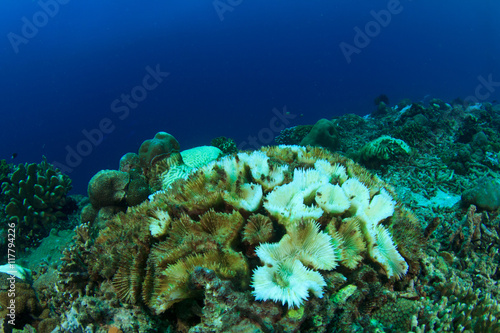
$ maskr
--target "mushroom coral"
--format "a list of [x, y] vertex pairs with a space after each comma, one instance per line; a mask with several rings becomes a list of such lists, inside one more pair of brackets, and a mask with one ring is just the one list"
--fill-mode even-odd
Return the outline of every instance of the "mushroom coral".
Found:
[[[407, 230], [419, 234], [418, 221], [407, 221], [400, 205], [396, 205], [391, 188], [375, 176], [351, 160], [321, 148], [290, 146], [278, 146], [226, 156], [199, 168], [187, 177], [171, 184], [169, 190], [156, 192], [149, 200], [119, 213], [110, 220], [95, 242], [91, 267], [91, 276], [111, 279], [119, 297], [125, 302], [145, 305], [158, 315], [185, 299], [201, 297], [199, 290], [192, 289], [189, 280], [196, 267], [203, 267], [213, 270], [218, 278], [232, 281], [238, 290], [247, 290], [251, 285], [258, 300], [271, 300], [294, 307], [299, 306], [307, 299], [309, 292], [318, 297], [322, 297], [325, 284], [322, 272], [342, 266], [343, 272], [355, 270], [370, 262], [389, 278], [387, 283], [393, 283], [397, 279], [412, 279], [407, 273], [408, 264], [402, 254], [410, 253], [405, 246], [405, 238], [399, 235]], [[415, 228], [396, 228], [399, 222], [415, 225]], [[264, 265], [259, 266], [252, 253], [254, 249]], [[418, 260], [411, 260], [409, 265], [419, 265]]]

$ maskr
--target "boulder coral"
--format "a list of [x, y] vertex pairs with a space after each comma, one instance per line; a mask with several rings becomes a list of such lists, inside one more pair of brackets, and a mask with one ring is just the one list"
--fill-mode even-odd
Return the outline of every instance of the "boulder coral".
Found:
[[135, 153], [129, 152], [122, 156], [119, 162], [119, 171], [125, 172], [129, 172], [132, 170], [141, 168], [141, 164], [139, 156]]
[[88, 195], [92, 206], [98, 209], [102, 207], [123, 205], [126, 195], [126, 189], [130, 180], [129, 174], [125, 172], [114, 170], [101, 170], [91, 178], [88, 187]]
[[[419, 237], [418, 221], [405, 218], [401, 206], [397, 205], [391, 188], [365, 169], [348, 159], [319, 148], [292, 146], [279, 146], [224, 157], [199, 168], [186, 179], [177, 181], [166, 191], [159, 191], [148, 200], [114, 216], [100, 233], [93, 249], [89, 275], [97, 279], [111, 279], [118, 296], [125, 302], [149, 307], [155, 314], [161, 314], [184, 300], [201, 297], [200, 291], [191, 287], [190, 278], [199, 266], [213, 271], [219, 279], [232, 281], [238, 291], [247, 291], [251, 284], [254, 288], [254, 294], [260, 301], [268, 299], [294, 307], [304, 304], [310, 291], [319, 298], [323, 295], [326, 284], [325, 273], [334, 269], [347, 275], [369, 265], [379, 269], [378, 275], [391, 285], [397, 280], [410, 281], [419, 263], [414, 257], [407, 261], [403, 255], [409, 252], [404, 238], [415, 239]], [[257, 241], [264, 242], [257, 246], [256, 253], [265, 265], [261, 267], [251, 254]], [[260, 235], [254, 238], [249, 235], [249, 230], [259, 230]], [[415, 226], [412, 228], [397, 228], [398, 224]], [[343, 202], [339, 205], [333, 204], [338, 198]], [[416, 235], [399, 235], [407, 231]], [[294, 296], [289, 293], [290, 288], [294, 289]], [[293, 286], [302, 286], [295, 290]]]
[[180, 146], [178, 142], [171, 134], [164, 132], [158, 132], [153, 139], [149, 139], [143, 142], [139, 149], [138, 154], [141, 165], [145, 170], [149, 170], [158, 162], [173, 154], [178, 154], [180, 151]]
[[300, 145], [305, 146], [310, 146], [321, 147], [326, 148], [332, 151], [337, 150], [339, 141], [338, 131], [334, 122], [324, 118], [317, 121], [308, 134], [301, 140]]
[[118, 211], [138, 205], [148, 198], [153, 191], [166, 190], [176, 181], [186, 179], [199, 168], [218, 158], [222, 153], [220, 149], [212, 146], [201, 146], [179, 152], [179, 145], [173, 136], [165, 132], [158, 132], [154, 138], [144, 141], [139, 150], [139, 154], [129, 152], [121, 157], [118, 170], [102, 170], [92, 177], [88, 186], [88, 192], [90, 203], [86, 208], [81, 220], [84, 223], [89, 221], [100, 220], [98, 212], [106, 207], [106, 216], [111, 211]]
[[500, 184], [497, 180], [490, 178], [484, 177], [477, 180], [476, 184], [470, 188], [464, 191], [461, 198], [464, 205], [468, 205], [472, 204], [482, 209], [490, 211], [495, 211], [500, 209]]

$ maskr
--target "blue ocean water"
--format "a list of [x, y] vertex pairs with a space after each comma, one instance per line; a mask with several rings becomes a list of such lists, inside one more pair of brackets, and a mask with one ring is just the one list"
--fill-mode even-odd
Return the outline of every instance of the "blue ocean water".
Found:
[[210, 144], [210, 139], [220, 136], [233, 137], [241, 147], [272, 143], [270, 136], [283, 127], [314, 123], [319, 119], [349, 113], [365, 115], [374, 110], [373, 98], [384, 92], [393, 104], [404, 97], [419, 101], [433, 96], [448, 101], [458, 97], [491, 102], [500, 97], [500, 2], [455, 0], [323, 1], [216, 0], [208, 1], [122, 1], [118, 2], [59, 0], [5, 0], [0, 3], [1, 65], [0, 86], [1, 90], [0, 157], [10, 160], [12, 153], [19, 155], [13, 162], [40, 162], [43, 155], [66, 171], [73, 180], [74, 193], [85, 193], [88, 180], [101, 169], [117, 169], [120, 157], [129, 151], [136, 152], [142, 142], [161, 130], [174, 134], [183, 149]]

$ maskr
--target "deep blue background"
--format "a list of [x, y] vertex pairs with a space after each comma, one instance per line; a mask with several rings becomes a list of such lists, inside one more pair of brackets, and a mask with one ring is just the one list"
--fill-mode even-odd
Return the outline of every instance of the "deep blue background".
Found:
[[[390, 24], [382, 29], [360, 53], [353, 55], [349, 65], [338, 47], [341, 42], [353, 44], [355, 26], [362, 28], [373, 19], [369, 12], [386, 9], [390, 1], [301, 1], [243, 0], [220, 18], [212, 1], [179, 0], [165, 1], [123, 1], [117, 2], [68, 0], [26, 44], [20, 44], [17, 54], [8, 38], [10, 32], [22, 36], [23, 16], [29, 21], [42, 10], [40, 1], [4, 0], [0, 3], [0, 80], [1, 98], [0, 157], [9, 159], [12, 153], [19, 153], [14, 162], [39, 162], [44, 154], [51, 161], [65, 163], [68, 147], [74, 148], [85, 138], [81, 131], [95, 129], [103, 118], [110, 118], [115, 128], [70, 173], [76, 193], [85, 193], [88, 180], [99, 170], [118, 167], [119, 158], [126, 152], [136, 152], [142, 142], [160, 131], [167, 131], [177, 137], [182, 149], [210, 143], [211, 139], [220, 135], [232, 137], [239, 143], [269, 126], [273, 108], [282, 109], [285, 104], [292, 115], [299, 115], [288, 125], [311, 124], [318, 119], [347, 113], [368, 114], [374, 110], [373, 98], [382, 93], [387, 94], [393, 104], [404, 97], [419, 101], [428, 94], [445, 100], [473, 95], [480, 75], [500, 81], [500, 1], [432, 0], [401, 0], [402, 13], [392, 16]], [[147, 68], [157, 66], [171, 74], [122, 120], [111, 109], [111, 102], [141, 83]], [[497, 88], [489, 100], [500, 98]]]

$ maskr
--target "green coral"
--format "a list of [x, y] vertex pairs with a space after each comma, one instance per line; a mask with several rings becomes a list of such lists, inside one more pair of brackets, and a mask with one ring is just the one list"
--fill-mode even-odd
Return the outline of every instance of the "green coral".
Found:
[[185, 165], [191, 168], [199, 168], [206, 165], [211, 162], [215, 160], [224, 153], [219, 148], [212, 146], [200, 146], [182, 151], [180, 154]]
[[406, 155], [410, 155], [412, 149], [402, 140], [393, 138], [389, 136], [384, 135], [370, 142], [363, 147], [360, 151], [360, 159], [365, 162], [376, 163], [380, 163], [389, 162], [394, 159], [398, 157]]
[[7, 178], [12, 169], [12, 165], [7, 163], [5, 159], [1, 159], [3, 160], [0, 160], [0, 182], [4, 182]]
[[2, 192], [7, 197], [8, 201], [5, 211], [8, 219], [17, 225], [17, 233], [23, 237], [17, 237], [16, 242], [28, 243], [24, 245], [31, 245], [36, 244], [39, 240], [48, 235], [50, 231], [55, 225], [58, 220], [66, 217], [66, 213], [62, 210], [67, 202], [66, 196], [71, 187], [71, 181], [69, 177], [63, 174], [46, 160], [45, 156], [40, 164], [34, 163], [19, 164], [14, 168], [14, 172], [10, 174], [8, 180], [2, 184]]
[[211, 145], [218, 148], [222, 151], [223, 155], [228, 155], [239, 152], [238, 151], [238, 149], [234, 140], [230, 138], [227, 138], [223, 136], [212, 139], [211, 144]]
[[441, 292], [442, 296], [439, 301], [427, 298], [421, 301], [423, 310], [418, 319], [418, 325], [414, 331], [417, 332], [500, 332], [500, 304], [497, 297], [479, 288], [470, 285], [458, 277], [453, 277], [449, 281], [440, 283], [436, 288]]
[[[12, 165], [8, 163], [7, 162], [5, 159], [1, 159], [3, 160], [0, 160], [0, 184], [8, 180], [8, 176], [9, 174], [12, 170]], [[4, 203], [6, 198], [5, 197], [0, 191], [0, 202]]]
[[280, 133], [275, 139], [278, 144], [293, 145], [297, 145], [308, 135], [314, 125], [299, 125], [292, 127], [283, 129]]

